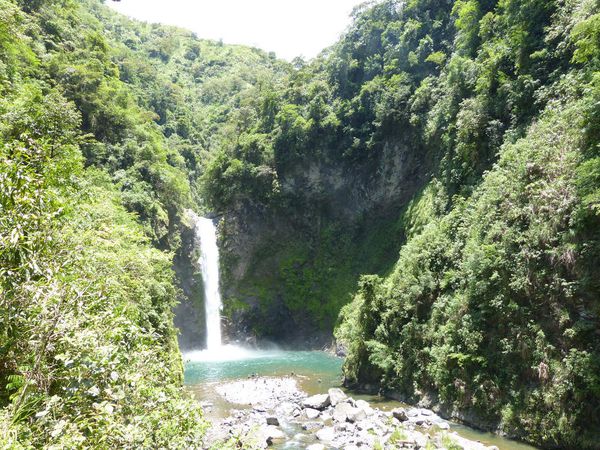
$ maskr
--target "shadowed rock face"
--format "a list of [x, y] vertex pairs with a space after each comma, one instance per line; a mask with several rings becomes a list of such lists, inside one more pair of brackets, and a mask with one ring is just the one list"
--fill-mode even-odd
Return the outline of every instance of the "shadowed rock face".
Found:
[[[428, 165], [421, 151], [412, 147], [400, 137], [385, 144], [379, 154], [358, 163], [309, 160], [304, 164], [297, 164], [279, 175], [283, 200], [273, 205], [258, 204], [248, 200], [240, 200], [233, 209], [224, 214], [219, 226], [222, 263], [222, 288], [226, 310], [229, 304], [229, 332], [236, 339], [242, 339], [250, 334], [299, 347], [320, 347], [328, 342], [340, 306], [349, 301], [360, 273], [382, 273], [394, 264], [403, 236], [389, 235], [389, 244], [382, 256], [369, 258], [371, 231], [383, 223], [396, 223], [405, 205], [425, 183]], [[331, 309], [325, 318], [317, 318], [313, 313], [316, 304], [323, 310]], [[325, 264], [321, 264], [325, 254], [332, 255]]]
[[174, 268], [181, 291], [178, 304], [174, 310], [174, 323], [180, 332], [178, 338], [180, 347], [182, 351], [206, 347], [205, 320], [203, 301], [203, 293], [202, 277], [196, 262], [198, 258], [196, 251], [194, 233], [191, 227], [183, 225], [181, 232], [182, 243], [179, 251], [174, 259]]

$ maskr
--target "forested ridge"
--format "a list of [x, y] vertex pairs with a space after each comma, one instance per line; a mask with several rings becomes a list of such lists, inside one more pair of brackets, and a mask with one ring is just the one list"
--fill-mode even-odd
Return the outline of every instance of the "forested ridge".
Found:
[[197, 40], [189, 31], [135, 23], [108, 10], [100, 1], [0, 1], [0, 303], [0, 448], [187, 448], [200, 446], [206, 425], [199, 405], [182, 392], [183, 373], [172, 313], [179, 292], [172, 269], [172, 258], [179, 247], [184, 208], [197, 206], [197, 174], [209, 152], [228, 132], [223, 123], [261, 78], [274, 79], [279, 63], [262, 51]]
[[189, 261], [187, 208], [219, 216], [225, 308], [230, 333], [276, 339], [321, 332], [348, 351], [344, 372], [347, 385], [377, 390], [396, 398], [438, 406], [447, 415], [548, 448], [598, 448], [600, 428], [600, 6], [596, 0], [385, 0], [357, 6], [346, 34], [314, 60], [286, 63], [260, 50], [201, 40], [181, 29], [135, 22], [112, 12], [98, 0], [0, 0], [0, 444], [8, 448], [183, 448], [199, 446], [206, 428], [200, 407], [182, 393], [182, 367], [171, 310], [183, 295], [171, 265]]

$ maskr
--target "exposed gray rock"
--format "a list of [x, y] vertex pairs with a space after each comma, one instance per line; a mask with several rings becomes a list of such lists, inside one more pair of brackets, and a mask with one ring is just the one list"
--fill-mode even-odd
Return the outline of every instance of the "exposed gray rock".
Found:
[[364, 409], [355, 407], [353, 408], [352, 408], [350, 412], [348, 412], [346, 420], [353, 423], [361, 421], [367, 418], [367, 415]]
[[449, 430], [450, 428], [450, 427], [449, 423], [445, 422], [440, 422], [435, 424], [439, 429], [444, 430]]
[[[347, 397], [342, 401], [336, 392], [304, 398], [304, 393], [289, 389], [278, 389], [285, 385], [275, 379], [261, 379], [256, 382], [244, 382], [243, 387], [257, 391], [243, 393], [244, 399], [249, 398], [250, 406], [243, 409], [232, 409], [228, 418], [218, 421], [207, 434], [205, 445], [222, 443], [234, 435], [242, 437], [244, 442], [255, 442], [262, 448], [288, 440], [298, 442], [301, 446], [321, 450], [332, 447], [347, 450], [355, 449], [362, 450], [371, 449], [378, 445], [387, 450], [397, 449], [418, 450], [432, 444], [442, 448], [442, 436], [446, 435], [458, 446], [465, 450], [499, 450], [464, 438], [447, 431], [451, 425], [431, 411], [420, 408], [397, 408], [389, 413], [372, 408], [368, 402]], [[302, 430], [291, 437], [277, 426], [281, 423], [292, 423]], [[399, 427], [404, 435], [400, 440], [396, 434], [393, 442], [388, 442]], [[426, 434], [418, 429], [418, 424], [428, 427], [433, 426]], [[224, 383], [229, 392], [239, 384]], [[309, 446], [315, 437], [323, 443]], [[224, 396], [237, 399], [240, 394]], [[329, 406], [333, 397], [336, 406]], [[270, 398], [262, 396], [271, 392]]]
[[355, 403], [355, 407], [365, 410], [365, 412], [368, 414], [366, 415], [371, 415], [373, 413], [373, 409], [370, 407], [369, 403], [364, 400], [356, 400]]
[[326, 407], [330, 405], [330, 400], [328, 394], [319, 394], [304, 399], [302, 402], [303, 407], [321, 410], [325, 409]]
[[310, 408], [306, 408], [304, 411], [305, 414], [307, 419], [312, 420], [318, 418], [320, 414], [320, 411], [316, 409]]
[[408, 417], [415, 417], [420, 415], [419, 412], [419, 410], [417, 409], [411, 408], [413, 409], [409, 409], [406, 413]]
[[270, 416], [266, 418], [266, 421], [267, 425], [279, 426], [280, 424], [278, 418], [273, 416]]
[[280, 441], [285, 439], [286, 437], [285, 433], [276, 427], [271, 425], [267, 425], [262, 427], [261, 428], [260, 433], [262, 436], [262, 441], [270, 445], [275, 441]]
[[320, 444], [312, 444], [307, 447], [306, 450], [326, 450], [326, 448], [324, 445]]
[[321, 428], [325, 425], [321, 422], [307, 422], [303, 424], [302, 425], [302, 429], [308, 431], [316, 430]]
[[331, 388], [328, 390], [328, 394], [330, 399], [330, 404], [335, 407], [338, 403], [345, 401], [348, 397], [341, 389], [337, 388]]
[[334, 440], [336, 436], [335, 429], [332, 427], [324, 427], [316, 433], [316, 436], [318, 440], [326, 442], [330, 442]]
[[334, 422], [344, 422], [348, 419], [348, 414], [352, 413], [355, 408], [348, 403], [344, 402], [336, 405], [333, 411], [332, 417]]
[[392, 412], [392, 416], [396, 419], [401, 422], [408, 420], [408, 417], [405, 409], [401, 408], [395, 408]]

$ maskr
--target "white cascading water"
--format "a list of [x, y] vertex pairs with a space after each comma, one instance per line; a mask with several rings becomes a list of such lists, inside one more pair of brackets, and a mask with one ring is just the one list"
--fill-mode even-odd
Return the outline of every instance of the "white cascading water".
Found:
[[206, 338], [207, 351], [213, 351], [220, 348], [222, 344], [221, 329], [221, 315], [222, 303], [219, 285], [219, 251], [217, 243], [216, 228], [212, 220], [207, 218], [200, 217], [190, 211], [190, 216], [194, 224], [195, 235], [200, 245], [200, 253], [199, 264], [201, 269], [204, 286], [205, 302]]

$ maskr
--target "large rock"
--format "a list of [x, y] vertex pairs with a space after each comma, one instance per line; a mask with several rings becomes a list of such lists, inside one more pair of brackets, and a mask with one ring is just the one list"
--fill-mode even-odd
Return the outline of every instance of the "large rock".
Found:
[[320, 410], [327, 408], [330, 404], [330, 399], [328, 394], [319, 394], [307, 398], [303, 400], [302, 405], [306, 408], [310, 408]]
[[341, 402], [343, 403], [338, 403], [334, 409], [332, 414], [334, 422], [346, 422], [348, 415], [352, 413], [354, 409], [350, 404], [346, 402]]
[[338, 403], [345, 401], [348, 397], [347, 396], [341, 389], [337, 388], [330, 388], [328, 391], [329, 396], [330, 400], [330, 404], [335, 407]]
[[273, 416], [270, 416], [266, 418], [266, 421], [267, 425], [278, 426], [280, 425], [278, 418]]
[[307, 419], [311, 420], [315, 419], [320, 416], [320, 411], [316, 409], [310, 408], [306, 408], [304, 411], [307, 418]]
[[274, 441], [280, 441], [285, 440], [286, 436], [281, 430], [276, 427], [272, 425], [267, 425], [262, 427], [261, 428], [261, 434], [263, 438], [263, 441], [267, 443], [268, 445], [272, 445]]
[[402, 408], [394, 408], [396, 409], [392, 410], [392, 415], [393, 417], [401, 422], [408, 420], [408, 417], [406, 412], [407, 411]]
[[366, 415], [366, 416], [370, 416], [374, 414], [374, 411], [369, 404], [369, 403], [363, 400], [357, 400], [355, 403], [356, 408], [362, 409]]
[[361, 421], [367, 418], [367, 414], [364, 409], [355, 407], [347, 414], [347, 421], [353, 423]]
[[334, 440], [335, 438], [335, 431], [333, 427], [324, 427], [316, 433], [316, 436], [318, 440], [326, 442], [330, 442]]

